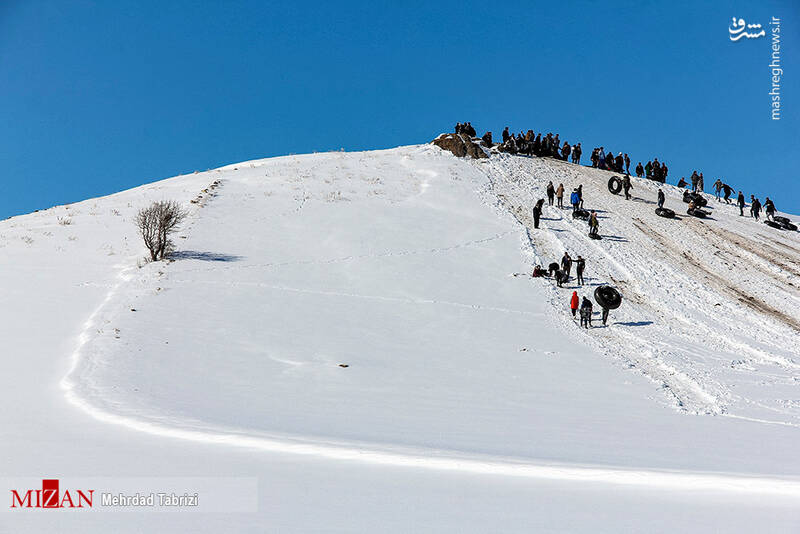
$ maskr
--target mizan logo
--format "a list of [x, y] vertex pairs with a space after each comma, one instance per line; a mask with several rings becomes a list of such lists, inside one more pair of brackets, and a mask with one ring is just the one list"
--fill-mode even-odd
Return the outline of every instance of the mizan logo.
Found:
[[42, 479], [42, 489], [30, 489], [21, 494], [16, 490], [11, 490], [11, 508], [91, 508], [94, 490], [73, 490], [72, 494], [69, 489], [60, 493], [59, 483], [59, 479]]

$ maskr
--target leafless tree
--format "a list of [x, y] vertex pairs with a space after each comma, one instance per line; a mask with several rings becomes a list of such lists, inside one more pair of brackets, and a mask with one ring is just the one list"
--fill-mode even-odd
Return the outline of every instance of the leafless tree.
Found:
[[176, 201], [158, 201], [139, 211], [136, 218], [136, 224], [145, 245], [150, 252], [151, 260], [156, 261], [163, 258], [169, 253], [172, 246], [169, 235], [179, 228], [181, 222], [187, 217], [187, 213]]

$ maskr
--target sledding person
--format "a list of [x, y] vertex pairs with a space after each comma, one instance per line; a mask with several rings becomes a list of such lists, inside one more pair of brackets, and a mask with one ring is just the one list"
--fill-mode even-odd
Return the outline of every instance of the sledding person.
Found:
[[717, 201], [720, 202], [722, 189], [723, 188], [723, 184], [720, 179], [717, 179], [712, 186], [714, 191], [716, 195]]
[[570, 307], [571, 309], [572, 315], [574, 318], [579, 307], [579, 298], [577, 294], [577, 291], [573, 291], [573, 293], [570, 302]]
[[544, 270], [540, 265], [536, 265], [533, 270], [532, 277], [543, 277], [546, 275], [547, 271]]
[[677, 187], [681, 188], [685, 188], [688, 184], [688, 183], [685, 179], [685, 177], [681, 177], [677, 184]]
[[636, 176], [640, 178], [643, 177], [644, 169], [642, 166], [641, 162], [638, 162], [638, 163], [635, 169]]
[[577, 188], [571, 193], [570, 197], [570, 201], [573, 207], [573, 213], [575, 213], [579, 210], [580, 199]]
[[554, 203], [555, 189], [551, 180], [550, 182], [549, 180], [546, 191], [548, 200], [548, 203], [551, 207]]
[[580, 254], [575, 262], [576, 264], [576, 272], [577, 282], [580, 286], [584, 284], [583, 274], [585, 267], [585, 261]]
[[590, 230], [589, 235], [595, 237], [593, 236], [598, 236], [599, 226], [597, 215], [595, 211], [591, 211], [589, 219], [589, 226]]
[[588, 297], [584, 296], [580, 309], [581, 325], [588, 329], [591, 325], [592, 313], [592, 304]]
[[539, 223], [544, 202], [544, 199], [539, 199], [533, 209], [534, 228], [537, 229], [539, 228]]
[[774, 220], [775, 208], [773, 201], [767, 196], [764, 205], [765, 213], [768, 220]]
[[743, 210], [745, 206], [745, 198], [741, 190], [740, 192], [739, 190], [737, 200], [737, 205], [739, 206], [740, 212], [740, 216], [743, 216]]
[[663, 208], [665, 201], [665, 195], [662, 189], [658, 189], [658, 207], [659, 209]]
[[630, 176], [631, 175], [626, 175], [623, 179], [623, 183], [622, 183], [625, 196], [626, 200], [627, 200], [631, 199], [630, 190], [632, 187]]
[[563, 208], [563, 198], [565, 189], [564, 188], [563, 183], [560, 183], [558, 187], [555, 192], [557, 200], [557, 205], [559, 208]]

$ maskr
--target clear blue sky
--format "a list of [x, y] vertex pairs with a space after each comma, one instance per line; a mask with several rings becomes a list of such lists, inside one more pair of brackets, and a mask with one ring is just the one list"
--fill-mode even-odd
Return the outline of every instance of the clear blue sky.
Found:
[[[800, 1], [728, 2], [434, 2], [238, 2], [61, 1], [0, 0], [0, 180], [0, 218], [109, 193], [179, 174], [259, 157], [335, 149], [361, 150], [427, 142], [459, 120], [471, 120], [481, 134], [489, 128], [498, 136], [503, 127], [557, 132], [568, 141], [629, 152], [634, 163], [656, 156], [670, 165], [670, 183], [696, 168], [705, 172], [707, 189], [717, 176], [757, 197], [772, 196], [778, 208], [800, 214], [800, 92]], [[730, 42], [728, 31], [733, 15], [765, 26], [773, 15], [782, 18], [782, 120], [770, 121], [770, 37]]]

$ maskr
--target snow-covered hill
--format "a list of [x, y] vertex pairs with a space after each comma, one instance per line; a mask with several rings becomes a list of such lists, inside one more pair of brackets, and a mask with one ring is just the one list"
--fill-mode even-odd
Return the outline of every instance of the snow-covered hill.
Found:
[[[29, 457], [17, 467], [4, 465], [9, 476], [44, 476], [72, 461], [74, 475], [206, 474], [259, 476], [260, 513], [229, 518], [237, 531], [338, 529], [364, 530], [509, 531], [539, 525], [546, 530], [743, 530], [781, 531], [799, 527], [800, 465], [793, 459], [800, 440], [800, 354], [800, 236], [740, 218], [737, 209], [710, 200], [711, 218], [668, 220], [654, 215], [656, 184], [635, 179], [632, 202], [606, 191], [609, 173], [552, 160], [497, 154], [486, 160], [461, 160], [428, 144], [376, 152], [315, 154], [253, 161], [176, 178], [106, 197], [0, 222], [2, 321], [10, 371], [2, 380], [3, 395], [30, 409], [3, 414], [5, 457]], [[172, 261], [147, 264], [132, 221], [138, 208], [161, 198], [182, 201], [191, 210]], [[585, 222], [571, 219], [569, 211], [546, 206], [541, 228], [533, 230], [529, 213], [550, 180], [568, 189], [583, 184], [585, 207], [600, 213], [602, 241], [588, 239]], [[601, 282], [617, 286], [626, 298], [607, 326], [582, 331], [567, 309], [572, 290], [589, 295]], [[556, 288], [550, 280], [529, 278], [532, 265], [558, 261], [564, 251], [587, 258], [587, 286]], [[226, 521], [175, 518], [172, 527], [218, 530]], [[667, 205], [683, 213], [679, 189], [666, 185]], [[574, 506], [610, 514], [600, 527], [591, 512], [575, 512]], [[459, 500], [442, 492], [442, 484], [462, 487]], [[630, 505], [641, 511], [623, 518], [612, 513]], [[530, 498], [549, 500], [547, 509], [529, 506]], [[96, 464], [74, 457], [94, 449]], [[50, 521], [26, 515], [31, 526]], [[358, 513], [340, 507], [348, 497]], [[417, 512], [400, 513], [412, 499]]]

